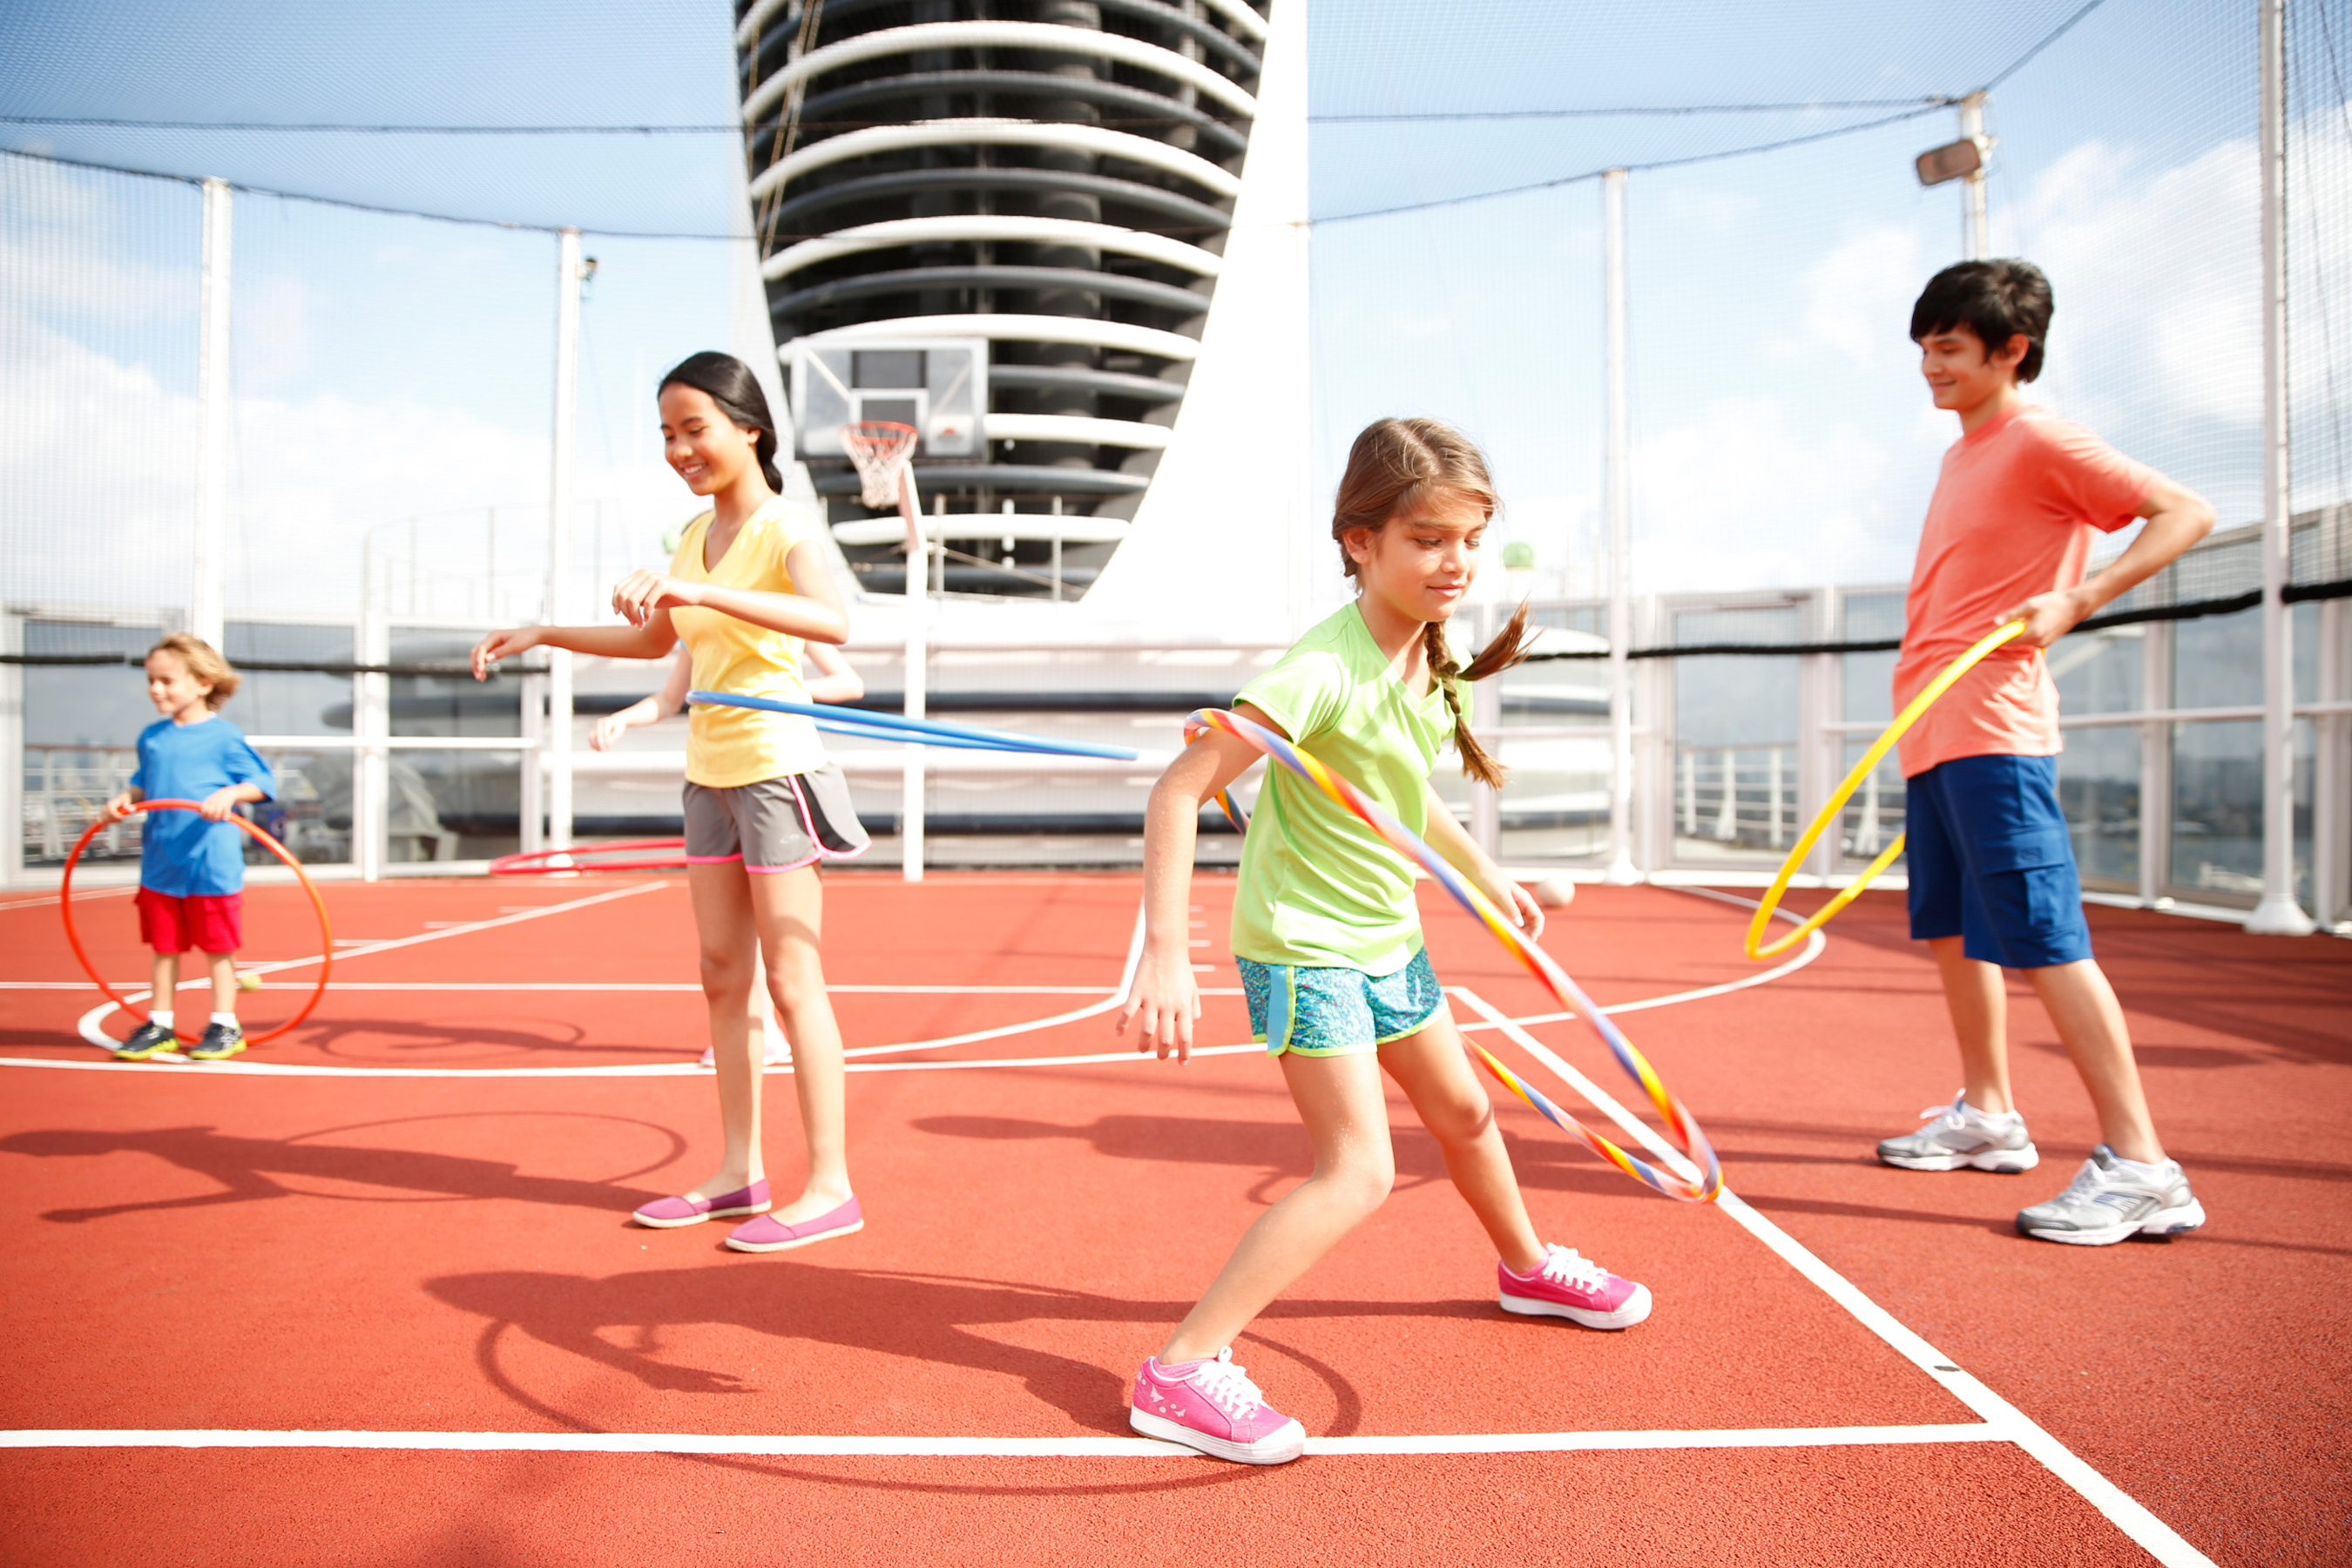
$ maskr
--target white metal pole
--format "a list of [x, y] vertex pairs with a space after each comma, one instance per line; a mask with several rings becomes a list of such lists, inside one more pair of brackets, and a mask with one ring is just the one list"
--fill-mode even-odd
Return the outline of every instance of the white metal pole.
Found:
[[2315, 927], [2294, 896], [2294, 717], [2292, 618], [2282, 597], [2292, 561], [2284, 208], [2286, 176], [2284, 0], [2263, 0], [2261, 25], [2261, 232], [2263, 316], [2264, 455], [2263, 587], [2263, 609], [2264, 707], [2263, 770], [2263, 890], [2245, 929], [2262, 934], [2305, 935]]
[[[928, 647], [926, 631], [929, 550], [922, 527], [916, 483], [910, 465], [899, 470], [899, 510], [908, 531], [908, 552], [905, 580], [906, 616], [903, 692], [903, 712], [909, 719], [926, 716]], [[900, 823], [903, 879], [908, 882], [920, 882], [924, 877], [926, 792], [925, 748], [910, 743], [905, 750]]]
[[[583, 269], [579, 230], [566, 227], [559, 237], [558, 308], [548, 556], [544, 609], [548, 622], [561, 625], [567, 604], [571, 557], [576, 423], [576, 395], [580, 296]], [[572, 665], [571, 653], [559, 649], [551, 652], [548, 677], [548, 721], [543, 738], [546, 775], [547, 845], [552, 848], [569, 847], [572, 839]]]
[[231, 189], [224, 180], [204, 181], [200, 301], [198, 450], [189, 631], [218, 648], [223, 645], [226, 612], [227, 507], [232, 423], [230, 406]]
[[1985, 140], [1983, 112], [1986, 96], [1980, 92], [1966, 96], [1958, 105], [1961, 138], [1976, 142], [1979, 151], [1979, 167], [1965, 178], [1964, 242], [1968, 258], [1979, 261], [1990, 258], [1988, 174], [1980, 160], [1989, 154], [1989, 142]]
[[1628, 412], [1625, 206], [1626, 170], [1608, 170], [1602, 179], [1604, 218], [1604, 378], [1606, 425], [1604, 503], [1610, 544], [1612, 584], [1609, 616], [1612, 768], [1610, 813], [1612, 856], [1602, 879], [1610, 885], [1628, 885], [1643, 879], [1632, 856], [1632, 815], [1634, 770], [1631, 671], [1628, 657], [1633, 626], [1629, 507], [1630, 427]]
[[[23, 666], [0, 663], [0, 823], [21, 825], [26, 822], [24, 793], [26, 757], [25, 752]], [[15, 886], [22, 879], [25, 833], [21, 826], [0, 836], [0, 886]], [[0, 652], [23, 653], [23, 616], [0, 610]], [[40, 816], [48, 823], [54, 823], [53, 795], [42, 792]]]
[[[354, 736], [360, 742], [353, 758], [351, 816], [351, 860], [363, 881], [381, 879], [388, 846], [388, 752], [382, 742], [389, 731], [389, 678], [382, 674], [359, 674], [353, 679]], [[390, 646], [384, 584], [375, 567], [373, 542], [362, 536], [360, 612], [355, 629], [355, 663], [379, 666], [388, 662]]]

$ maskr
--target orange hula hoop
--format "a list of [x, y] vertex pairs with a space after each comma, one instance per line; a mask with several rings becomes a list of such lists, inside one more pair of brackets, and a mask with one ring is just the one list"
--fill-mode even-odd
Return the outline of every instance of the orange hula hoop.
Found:
[[[309, 897], [319, 921], [323, 941], [320, 976], [312, 993], [294, 1016], [273, 1029], [248, 1037], [248, 1044], [258, 1044], [280, 1037], [300, 1025], [317, 1006], [328, 986], [334, 957], [331, 924], [322, 896], [299, 861], [270, 834], [234, 813], [226, 818], [290, 868]], [[74, 870], [88, 844], [98, 833], [113, 825], [101, 816], [82, 833], [65, 861], [60, 888], [60, 915], [68, 944], [90, 981], [120, 1009], [143, 1023], [147, 1016], [120, 994], [106, 982], [81, 942], [72, 915], [71, 886]], [[200, 810], [198, 802], [177, 799], [156, 799], [135, 803], [133, 812], [164, 809]], [[184, 1041], [194, 1037], [175, 1036]]]

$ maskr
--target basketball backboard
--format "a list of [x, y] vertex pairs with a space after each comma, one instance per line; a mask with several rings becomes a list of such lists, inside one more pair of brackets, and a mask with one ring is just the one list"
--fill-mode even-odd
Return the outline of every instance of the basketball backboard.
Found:
[[935, 458], [971, 457], [982, 451], [987, 394], [988, 344], [984, 339], [828, 338], [819, 335], [793, 342], [791, 394], [798, 456], [845, 457], [839, 431], [845, 424], [888, 420], [911, 426], [921, 434], [918, 455]]

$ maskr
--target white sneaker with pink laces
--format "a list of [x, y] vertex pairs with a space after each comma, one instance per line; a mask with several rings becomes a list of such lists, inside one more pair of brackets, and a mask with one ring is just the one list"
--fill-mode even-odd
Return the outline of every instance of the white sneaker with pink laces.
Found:
[[1300, 1423], [1266, 1405], [1263, 1393], [1233, 1361], [1229, 1346], [1214, 1359], [1163, 1366], [1151, 1357], [1138, 1371], [1129, 1423], [1138, 1433], [1182, 1445], [1213, 1457], [1242, 1463], [1270, 1465], [1292, 1461], [1303, 1454], [1307, 1436]]
[[1563, 1317], [1593, 1330], [1621, 1330], [1643, 1321], [1651, 1312], [1653, 1301], [1647, 1287], [1615, 1276], [1570, 1247], [1548, 1244], [1544, 1262], [1529, 1275], [1518, 1275], [1498, 1261], [1499, 1306], [1514, 1314]]

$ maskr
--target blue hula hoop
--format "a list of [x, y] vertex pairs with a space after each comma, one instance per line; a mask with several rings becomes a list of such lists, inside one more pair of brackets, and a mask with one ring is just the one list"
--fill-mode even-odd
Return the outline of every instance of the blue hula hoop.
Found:
[[810, 717], [837, 733], [917, 743], [1045, 754], [1089, 757], [1132, 762], [1139, 758], [1136, 751], [1076, 742], [1054, 741], [1023, 734], [860, 710], [742, 695], [696, 690], [687, 694], [689, 705], [737, 707]]

